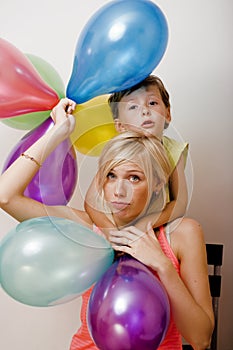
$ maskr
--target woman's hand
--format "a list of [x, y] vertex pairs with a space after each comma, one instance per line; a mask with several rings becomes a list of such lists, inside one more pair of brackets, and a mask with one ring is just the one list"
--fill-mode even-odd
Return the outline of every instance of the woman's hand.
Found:
[[161, 248], [157, 238], [153, 230], [151, 223], [149, 223], [147, 229], [146, 233], [140, 230], [134, 226], [130, 226], [125, 228], [121, 230], [110, 230], [109, 240], [114, 250], [119, 251], [126, 253], [130, 255], [149, 267], [158, 272], [165, 265], [170, 264], [170, 262], [163, 252]]
[[51, 113], [51, 117], [53, 120], [55, 124], [55, 126], [59, 131], [65, 140], [72, 132], [74, 130], [75, 124], [75, 118], [72, 114], [75, 109], [76, 105], [77, 104], [73, 101], [67, 98], [62, 98], [59, 102], [53, 109]]

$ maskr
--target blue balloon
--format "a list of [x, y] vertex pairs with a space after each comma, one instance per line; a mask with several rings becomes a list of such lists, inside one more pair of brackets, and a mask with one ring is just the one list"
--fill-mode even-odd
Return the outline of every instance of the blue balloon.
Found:
[[134, 85], [141, 81], [153, 71], [160, 61], [163, 56], [167, 46], [168, 36], [168, 27], [166, 19], [160, 8], [151, 1], [145, 0], [119, 0], [117, 1], [112, 1], [101, 8], [92, 16], [85, 26], [77, 43], [73, 65], [73, 70], [67, 88], [66, 95], [77, 103], [82, 103], [96, 96], [119, 91], [125, 89]]
[[27, 220], [19, 224], [5, 236], [1, 243], [0, 252], [0, 276], [1, 286], [5, 291], [9, 295], [16, 300], [27, 305], [45, 307], [65, 303], [79, 296], [101, 277], [104, 272], [111, 266], [114, 258], [114, 253], [109, 242], [89, 229], [70, 220], [52, 217], [43, 217]]

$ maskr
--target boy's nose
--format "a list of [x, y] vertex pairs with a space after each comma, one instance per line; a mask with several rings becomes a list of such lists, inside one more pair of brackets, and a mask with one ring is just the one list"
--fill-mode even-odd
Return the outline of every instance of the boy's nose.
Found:
[[150, 114], [150, 110], [148, 106], [142, 106], [141, 111], [143, 117], [151, 115]]

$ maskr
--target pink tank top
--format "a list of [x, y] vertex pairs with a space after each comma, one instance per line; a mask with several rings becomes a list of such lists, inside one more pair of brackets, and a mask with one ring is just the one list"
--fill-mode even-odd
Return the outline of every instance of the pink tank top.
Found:
[[[86, 320], [88, 300], [89, 300], [93, 288], [92, 286], [89, 290], [82, 295], [82, 301], [81, 314], [80, 316], [82, 325], [74, 335], [70, 346], [70, 350], [98, 350], [98, 349], [93, 342], [89, 332]], [[162, 343], [157, 350], [182, 350], [182, 345], [181, 336], [177, 329], [171, 313], [169, 327], [165, 338]], [[179, 263], [170, 246], [166, 237], [163, 227], [160, 227], [160, 231], [158, 236], [158, 240], [160, 244], [163, 251], [166, 255], [172, 262], [178, 274], [180, 270]]]

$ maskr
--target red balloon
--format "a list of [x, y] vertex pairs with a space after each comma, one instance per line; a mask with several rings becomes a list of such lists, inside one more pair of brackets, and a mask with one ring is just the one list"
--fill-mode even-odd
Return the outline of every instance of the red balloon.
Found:
[[170, 317], [170, 306], [167, 294], [164, 288], [160, 282], [145, 265], [130, 257], [124, 256], [115, 262], [104, 274], [96, 284], [92, 291], [88, 306], [87, 315], [88, 327], [93, 340], [98, 348], [102, 350], [120, 350], [124, 349], [133, 350], [154, 350], [158, 348], [165, 336], [169, 325]]
[[0, 118], [4, 118], [15, 117], [15, 116], [33, 112], [51, 110], [59, 101], [59, 97], [55, 91], [42, 79], [28, 58], [19, 50], [7, 41], [0, 38]]

